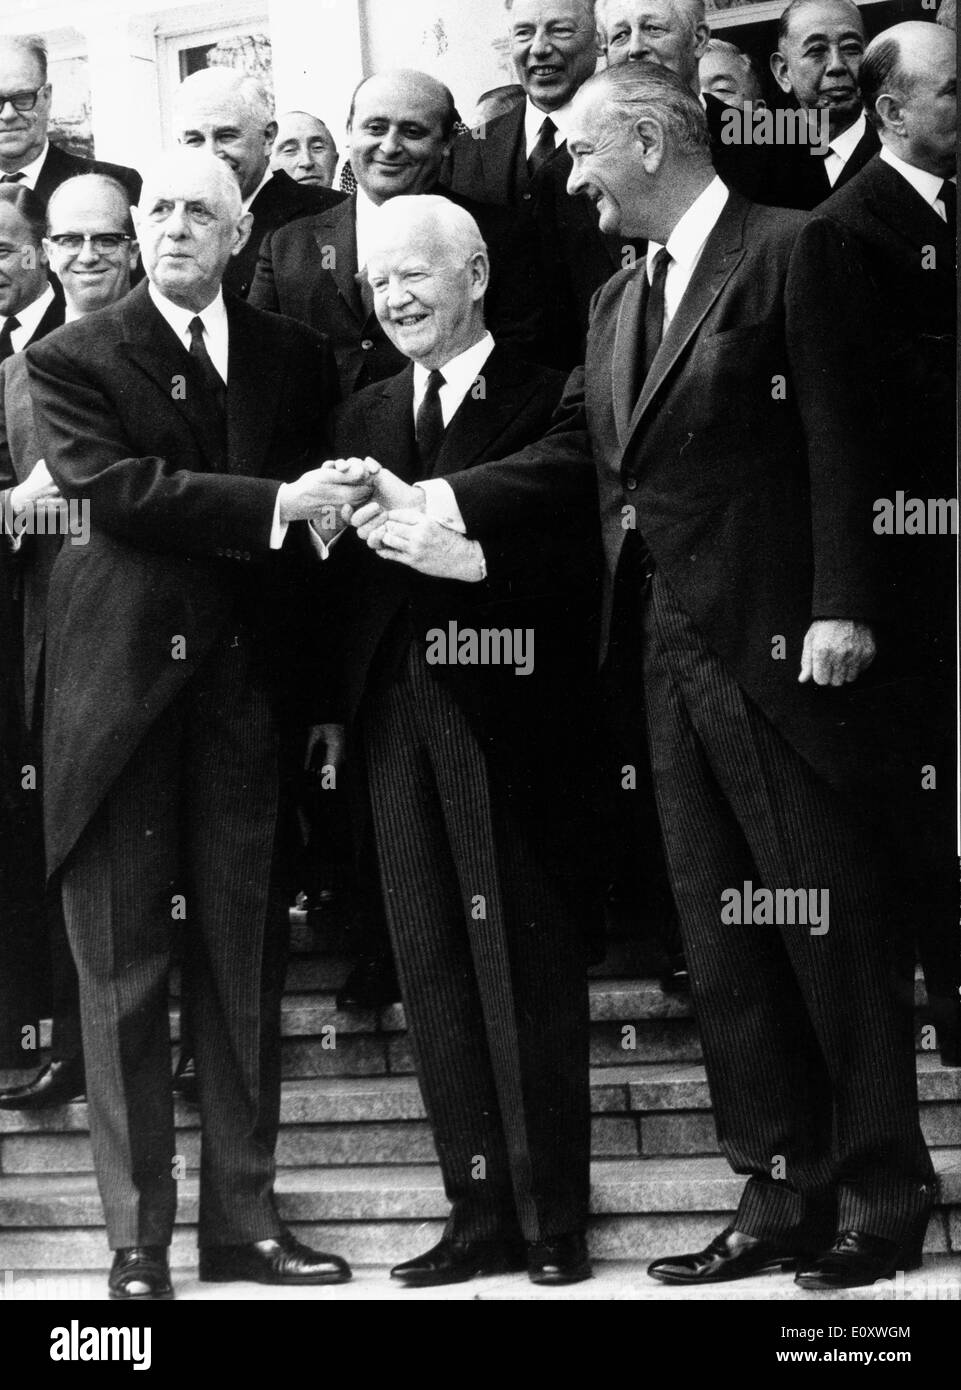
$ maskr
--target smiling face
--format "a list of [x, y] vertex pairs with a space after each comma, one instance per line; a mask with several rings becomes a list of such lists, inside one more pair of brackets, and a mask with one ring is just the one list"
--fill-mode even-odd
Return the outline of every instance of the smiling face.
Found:
[[567, 145], [574, 165], [566, 188], [569, 194], [587, 196], [597, 207], [600, 231], [630, 236], [647, 234], [637, 231], [637, 211], [649, 181], [642, 157], [641, 146], [628, 122], [613, 120], [603, 96], [590, 91], [578, 99], [573, 110]]
[[511, 54], [519, 81], [534, 105], [545, 112], [556, 110], [565, 105], [579, 88], [595, 71], [597, 60], [596, 28], [590, 7], [581, 0], [515, 0], [511, 10], [510, 42]]
[[709, 30], [705, 24], [692, 29], [686, 15], [670, 0], [606, 0], [598, 13], [609, 66], [631, 61], [653, 62], [674, 72], [693, 90], [697, 91], [698, 63], [709, 37]]
[[233, 172], [239, 184], [243, 198], [249, 197], [258, 187], [266, 171], [276, 128], [276, 122], [262, 123], [257, 118], [239, 93], [219, 93], [189, 88], [186, 84], [177, 97], [177, 137], [181, 144], [189, 148], [202, 149], [224, 162]]
[[864, 29], [857, 10], [845, 0], [812, 0], [791, 17], [788, 33], [771, 60], [772, 71], [781, 89], [794, 95], [802, 109], [826, 109], [829, 115], [831, 134], [844, 132], [862, 112], [857, 81], [865, 46]]
[[15, 314], [35, 301], [43, 292], [48, 282], [46, 256], [29, 224], [20, 212], [9, 203], [0, 202], [0, 314], [5, 316]]
[[164, 161], [145, 178], [140, 204], [133, 214], [146, 272], [160, 293], [178, 305], [199, 312], [215, 299], [227, 264], [246, 244], [252, 224], [252, 214], [242, 214], [236, 187], [226, 182], [223, 170], [206, 157], [183, 153]]
[[34, 56], [18, 47], [7, 45], [0, 40], [0, 94], [8, 97], [20, 93], [33, 93], [40, 89], [33, 110], [18, 113], [8, 101], [0, 110], [0, 172], [18, 172], [23, 166], [39, 156], [46, 140], [50, 109], [51, 90], [49, 84], [45, 84], [42, 69]]
[[444, 127], [447, 107], [445, 89], [426, 74], [399, 72], [372, 77], [356, 92], [349, 134], [350, 161], [359, 184], [370, 199], [379, 205], [394, 196], [426, 193], [436, 184], [449, 143]]
[[297, 182], [316, 187], [332, 187], [338, 156], [334, 141], [326, 125], [316, 117], [300, 112], [291, 112], [279, 118], [276, 138], [273, 146], [270, 163], [273, 170], [282, 170]]
[[131, 274], [138, 261], [138, 246], [134, 240], [120, 241], [116, 247], [96, 247], [86, 239], [80, 249], [73, 250], [59, 245], [54, 238], [72, 235], [88, 236], [130, 234], [128, 206], [121, 193], [94, 176], [83, 176], [64, 185], [52, 196], [49, 208], [49, 232], [44, 244], [51, 266], [61, 283], [68, 306], [80, 316], [115, 302], [129, 291]]
[[489, 274], [486, 252], [478, 251], [468, 255], [445, 235], [440, 227], [428, 223], [412, 227], [396, 227], [378, 236], [368, 260], [367, 274], [374, 296], [375, 312], [388, 337], [402, 354], [430, 369], [441, 367], [480, 340], [485, 331], [482, 304]]

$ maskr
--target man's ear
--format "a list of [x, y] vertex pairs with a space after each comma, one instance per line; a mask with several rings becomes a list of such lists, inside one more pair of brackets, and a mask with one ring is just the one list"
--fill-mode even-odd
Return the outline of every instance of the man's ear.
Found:
[[254, 216], [250, 211], [244, 213], [237, 223], [234, 245], [231, 249], [231, 255], [236, 256], [242, 251], [250, 237], [253, 226]]
[[140, 260], [140, 246], [138, 240], [132, 240], [128, 245], [128, 249], [130, 257], [130, 263], [131, 273], [136, 270]]
[[884, 128], [898, 134], [903, 134], [903, 107], [897, 98], [888, 94], [882, 94], [876, 99], [875, 109], [883, 124]]
[[468, 264], [468, 268], [471, 276], [471, 286], [472, 296], [476, 301], [482, 298], [486, 292], [489, 284], [490, 274], [489, 257], [485, 251], [477, 251], [472, 256]]
[[633, 129], [634, 136], [642, 151], [642, 161], [647, 172], [652, 173], [656, 171], [662, 161], [665, 143], [663, 130], [656, 118], [649, 116], [642, 116], [635, 123]]
[[777, 50], [770, 58], [770, 67], [776, 81], [781, 90], [786, 93], [791, 93], [793, 89], [788, 72], [788, 66], [786, 58]]
[[268, 152], [270, 152], [276, 138], [278, 129], [278, 124], [276, 120], [272, 120], [265, 129], [265, 145]]
[[703, 54], [710, 39], [711, 35], [710, 27], [706, 23], [697, 25], [695, 31], [695, 38], [694, 53], [695, 57], [699, 59]]

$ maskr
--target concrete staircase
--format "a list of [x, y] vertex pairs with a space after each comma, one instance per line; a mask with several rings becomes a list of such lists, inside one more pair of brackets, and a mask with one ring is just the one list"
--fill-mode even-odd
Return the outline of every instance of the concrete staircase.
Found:
[[[284, 1084], [278, 1186], [281, 1213], [303, 1239], [343, 1254], [355, 1265], [386, 1265], [428, 1247], [441, 1232], [447, 1207], [417, 1085], [400, 1005], [377, 1013], [337, 1014], [333, 995], [349, 968], [350, 933], [336, 927], [320, 936], [296, 927], [284, 1006]], [[640, 947], [617, 940], [590, 982], [593, 1139], [592, 1249], [598, 1258], [642, 1261], [673, 1249], [699, 1248], [725, 1224], [743, 1185], [718, 1155], [696, 1027], [687, 1001], [663, 994]], [[89, 1141], [85, 1103], [37, 1115], [0, 1112], [0, 1270], [100, 1270], [108, 1263]], [[939, 1176], [939, 1205], [929, 1228], [927, 1247], [931, 1253], [961, 1252], [961, 1071], [942, 1068], [936, 1052], [922, 1050], [923, 992], [919, 986], [918, 1075], [923, 1126]], [[196, 1110], [178, 1105], [178, 1151], [185, 1160], [172, 1264], [185, 1270], [194, 1266], [199, 1122]], [[172, 1036], [177, 1034], [177, 1006], [172, 1007]]]

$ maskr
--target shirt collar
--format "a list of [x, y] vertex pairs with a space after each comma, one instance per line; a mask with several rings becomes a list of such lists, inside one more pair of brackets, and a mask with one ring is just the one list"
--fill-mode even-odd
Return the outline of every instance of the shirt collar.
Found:
[[832, 138], [829, 143], [831, 152], [835, 153], [845, 164], [851, 156], [854, 150], [867, 131], [866, 117], [863, 110], [853, 124], [836, 137]]
[[21, 173], [24, 177], [17, 182], [22, 186], [26, 186], [34, 190], [42, 168], [50, 147], [49, 140], [45, 139], [42, 151], [35, 159], [24, 165], [19, 170], [11, 171]]
[[[696, 264], [707, 240], [721, 215], [729, 196], [728, 187], [715, 175], [712, 180], [686, 211], [675, 226], [666, 244], [666, 248], [671, 258], [689, 275]], [[646, 267], [649, 282], [653, 274], [653, 262], [656, 254], [661, 248], [660, 244], [652, 241], [648, 247]]]
[[532, 147], [536, 142], [545, 118], [549, 117], [557, 129], [556, 145], [566, 140], [571, 117], [571, 101], [555, 111], [546, 112], [537, 108], [527, 97], [525, 113], [525, 138], [528, 147]]
[[223, 297], [222, 289], [218, 289], [217, 297], [199, 313], [175, 304], [160, 293], [153, 283], [149, 283], [148, 293], [155, 307], [181, 341], [189, 338], [189, 326], [194, 317], [200, 317], [207, 335], [219, 329], [226, 331], [226, 310]]
[[243, 200], [242, 208], [244, 213], [250, 211], [251, 206], [263, 188], [272, 179], [272, 170], [268, 166], [259, 184], [252, 194], [247, 198]]
[[[17, 319], [20, 331], [26, 335], [26, 342], [32, 338], [41, 321], [55, 297], [52, 285], [48, 282], [42, 294], [28, 305], [16, 311], [13, 316]], [[4, 316], [1, 322], [5, 323], [8, 316]]]
[[[945, 180], [939, 176], [911, 165], [893, 153], [887, 145], [881, 145], [880, 158], [898, 172], [918, 193], [930, 206], [940, 199], [941, 188]], [[956, 178], [951, 181], [956, 183]]]
[[[494, 347], [494, 340], [489, 330], [478, 342], [443, 365], [441, 369], [444, 375], [446, 385], [463, 398], [474, 383]], [[422, 397], [427, 388], [429, 370], [419, 363], [414, 363], [414, 390], [415, 398]]]

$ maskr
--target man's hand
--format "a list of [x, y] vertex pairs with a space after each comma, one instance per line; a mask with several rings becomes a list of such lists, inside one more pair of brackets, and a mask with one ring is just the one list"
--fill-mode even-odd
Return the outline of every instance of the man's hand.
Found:
[[36, 463], [26, 479], [11, 490], [10, 497], [12, 509], [15, 515], [21, 513], [28, 505], [61, 500], [61, 494], [50, 474], [43, 459]]
[[426, 575], [472, 583], [480, 582], [484, 577], [483, 557], [479, 544], [414, 510], [391, 510], [386, 515], [384, 525], [369, 542], [382, 558], [406, 565]]
[[285, 524], [295, 521], [314, 519], [332, 526], [345, 505], [356, 506], [366, 501], [371, 495], [370, 471], [379, 467], [374, 460], [352, 458], [344, 460], [329, 460], [317, 469], [310, 470], [295, 482], [282, 485], [280, 491], [280, 521]]
[[346, 738], [344, 725], [336, 724], [322, 724], [310, 727], [304, 765], [306, 770], [319, 776], [325, 766], [333, 768], [336, 774], [340, 773], [344, 765], [346, 753]]
[[814, 621], [806, 634], [803, 651], [799, 680], [802, 684], [812, 679], [817, 685], [839, 687], [846, 683], [852, 683], [870, 666], [876, 656], [876, 646], [871, 629], [865, 624], [850, 620], [833, 619]]
[[369, 474], [373, 494], [367, 505], [356, 511], [352, 508], [344, 513], [345, 518], [357, 529], [360, 539], [368, 541], [382, 527], [384, 518], [389, 511], [409, 510], [424, 511], [426, 504], [425, 493], [417, 486], [408, 484], [388, 470], [383, 468], [372, 460], [366, 461], [374, 466]]

